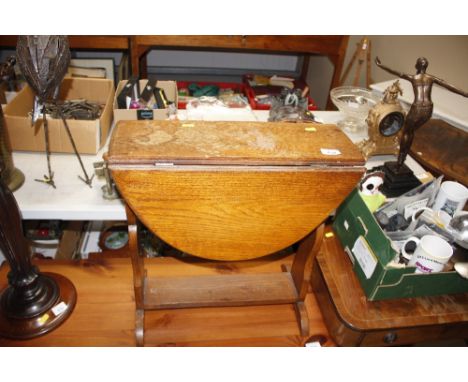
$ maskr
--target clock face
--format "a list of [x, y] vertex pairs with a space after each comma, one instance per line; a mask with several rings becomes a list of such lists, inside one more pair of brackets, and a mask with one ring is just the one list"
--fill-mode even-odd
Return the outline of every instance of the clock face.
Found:
[[387, 115], [383, 117], [379, 125], [379, 130], [382, 135], [388, 137], [396, 134], [403, 127], [404, 121], [404, 117], [403, 113], [399, 112], [392, 112]]

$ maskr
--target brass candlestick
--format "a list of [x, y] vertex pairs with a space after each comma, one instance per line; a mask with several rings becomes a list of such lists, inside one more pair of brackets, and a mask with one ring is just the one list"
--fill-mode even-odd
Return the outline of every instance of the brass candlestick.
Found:
[[4, 171], [1, 172], [0, 176], [1, 180], [5, 183], [9, 190], [13, 192], [19, 188], [24, 182], [25, 178], [23, 173], [19, 169], [15, 168], [13, 161], [12, 154], [8, 138], [4, 125], [3, 110], [0, 104], [0, 161], [3, 162]]

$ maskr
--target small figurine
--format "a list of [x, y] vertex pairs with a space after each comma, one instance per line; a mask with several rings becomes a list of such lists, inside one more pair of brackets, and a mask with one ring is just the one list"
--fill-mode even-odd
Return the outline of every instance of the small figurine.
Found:
[[397, 164], [397, 170], [401, 168], [408, 153], [414, 137], [414, 132], [431, 118], [433, 111], [433, 103], [431, 98], [432, 86], [435, 83], [449, 90], [465, 97], [468, 97], [468, 93], [461, 90], [447, 83], [443, 80], [435, 76], [425, 73], [428, 66], [428, 60], [423, 57], [418, 58], [415, 66], [417, 74], [413, 75], [406, 74], [389, 68], [382, 64], [377, 56], [375, 60], [376, 65], [388, 72], [411, 82], [414, 93], [414, 101], [406, 117], [403, 130]]
[[399, 81], [400, 80], [396, 80], [393, 84], [386, 88], [383, 94], [384, 95], [383, 99], [383, 103], [390, 104], [392, 104], [397, 103], [398, 95], [403, 95], [403, 92], [400, 86]]
[[372, 171], [374, 172], [367, 173], [361, 181], [359, 187], [359, 191], [360, 195], [364, 202], [372, 213], [385, 203], [386, 197], [379, 191], [379, 187], [383, 184], [384, 180], [384, 173], [381, 171]]

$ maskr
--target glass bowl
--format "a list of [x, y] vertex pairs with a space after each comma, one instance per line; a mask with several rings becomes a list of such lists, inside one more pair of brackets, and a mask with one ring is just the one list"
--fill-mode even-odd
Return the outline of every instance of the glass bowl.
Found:
[[339, 121], [338, 125], [344, 132], [355, 133], [367, 131], [367, 125], [365, 121], [367, 117], [369, 110], [379, 102], [380, 102], [380, 98], [371, 92], [373, 91], [364, 88], [351, 86], [334, 87], [330, 92], [330, 96], [332, 101], [335, 105], [344, 115], [343, 120]]

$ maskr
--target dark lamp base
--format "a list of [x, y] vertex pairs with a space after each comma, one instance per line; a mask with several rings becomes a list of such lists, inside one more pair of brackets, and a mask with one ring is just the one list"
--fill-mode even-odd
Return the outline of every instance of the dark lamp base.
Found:
[[[58, 286], [60, 295], [55, 304], [48, 310], [34, 317], [23, 319], [9, 317], [0, 304], [0, 337], [4, 337], [14, 339], [29, 339], [43, 335], [55, 329], [63, 323], [69, 316], [72, 312], [76, 304], [77, 298], [76, 290], [73, 284], [65, 277], [58, 274], [45, 272], [41, 274], [54, 280]], [[0, 299], [5, 291], [0, 294]]]

